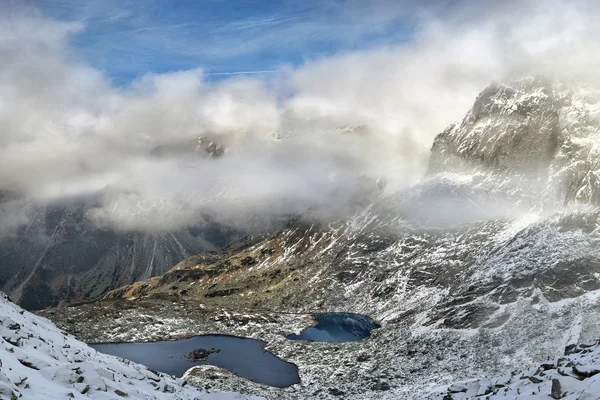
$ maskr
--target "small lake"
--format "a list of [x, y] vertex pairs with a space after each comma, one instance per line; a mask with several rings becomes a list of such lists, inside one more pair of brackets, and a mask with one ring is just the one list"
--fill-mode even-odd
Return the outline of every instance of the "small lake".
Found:
[[[263, 350], [264, 342], [253, 339], [222, 335], [202, 335], [180, 340], [143, 343], [123, 343], [93, 344], [89, 346], [100, 352], [124, 358], [161, 372], [180, 377], [190, 368], [196, 365], [211, 365], [223, 368], [241, 377], [263, 384], [276, 387], [287, 387], [300, 382], [297, 367], [293, 364], [285, 361], [268, 352]], [[218, 349], [218, 352], [211, 352], [205, 359], [198, 361], [192, 361], [185, 356], [196, 349]]]
[[333, 313], [323, 313], [315, 315], [316, 325], [305, 329], [299, 334], [290, 334], [287, 338], [291, 340], [325, 341], [330, 342], [343, 342], [360, 341], [370, 336], [372, 330], [380, 327], [380, 324], [371, 318], [365, 315], [349, 313]]

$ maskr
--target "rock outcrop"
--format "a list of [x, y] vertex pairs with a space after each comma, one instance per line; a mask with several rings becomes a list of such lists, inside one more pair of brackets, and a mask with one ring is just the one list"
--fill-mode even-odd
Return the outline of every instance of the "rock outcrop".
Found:
[[482, 378], [450, 385], [445, 392], [433, 395], [429, 399], [444, 400], [461, 400], [486, 398], [501, 399], [535, 398], [540, 399], [600, 399], [600, 347], [597, 339], [591, 342], [578, 345], [570, 345], [564, 356], [558, 356], [548, 361], [524, 370], [518, 370], [502, 376], [487, 378]]
[[478, 96], [473, 107], [462, 120], [453, 125], [437, 136], [433, 144], [428, 174], [432, 175], [440, 172], [475, 173], [493, 175], [498, 186], [509, 193], [516, 191], [544, 202], [566, 204], [573, 202], [582, 202], [600, 205], [600, 165], [598, 159], [600, 152], [600, 93], [580, 85], [557, 84], [541, 78], [531, 78], [490, 85]]

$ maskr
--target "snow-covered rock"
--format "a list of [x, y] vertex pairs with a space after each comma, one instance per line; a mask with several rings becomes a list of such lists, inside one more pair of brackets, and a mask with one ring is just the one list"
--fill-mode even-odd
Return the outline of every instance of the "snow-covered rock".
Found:
[[564, 356], [559, 356], [554, 359], [525, 370], [512, 371], [510, 375], [499, 378], [484, 378], [450, 385], [445, 392], [433, 394], [429, 399], [442, 400], [464, 400], [478, 398], [493, 400], [498, 399], [531, 399], [550, 400], [555, 399], [578, 400], [600, 400], [600, 346], [596, 343], [588, 347], [583, 344], [576, 346], [568, 346]]
[[219, 392], [211, 393], [186, 385], [184, 380], [171, 377], [126, 360], [99, 353], [73, 337], [57, 328], [48, 320], [25, 311], [9, 301], [5, 294], [0, 292], [0, 398], [32, 400], [97, 399], [115, 400], [121, 398], [147, 400], [151, 399], [158, 400], [209, 400], [260, 399], [255, 397], [232, 393]]

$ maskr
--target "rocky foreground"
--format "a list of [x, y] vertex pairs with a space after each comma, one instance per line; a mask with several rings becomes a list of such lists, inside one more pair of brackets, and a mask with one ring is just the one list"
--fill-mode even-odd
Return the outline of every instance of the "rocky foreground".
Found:
[[431, 399], [447, 400], [478, 399], [536, 399], [595, 400], [600, 398], [600, 340], [595, 340], [588, 343], [566, 346], [564, 356], [556, 357], [526, 370], [515, 371], [499, 377], [480, 379], [457, 383], [448, 387], [445, 393], [433, 395]]
[[25, 311], [10, 302], [4, 294], [0, 292], [0, 399], [13, 399], [36, 400], [95, 399], [113, 400], [123, 398], [145, 400], [207, 400], [260, 399], [235, 393], [210, 392], [188, 385], [185, 380], [174, 378], [128, 361], [99, 353], [57, 328], [50, 321]]

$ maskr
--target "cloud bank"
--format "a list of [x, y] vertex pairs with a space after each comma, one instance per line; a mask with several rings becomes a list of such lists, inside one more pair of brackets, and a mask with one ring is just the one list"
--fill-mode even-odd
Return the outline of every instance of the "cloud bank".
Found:
[[[126, 230], [171, 230], [201, 223], [207, 215], [235, 226], [257, 226], [272, 217], [297, 213], [311, 207], [340, 208], [365, 189], [365, 178], [387, 182], [390, 191], [414, 183], [423, 176], [434, 136], [464, 115], [482, 88], [511, 74], [526, 75], [537, 74], [559, 79], [580, 79], [595, 85], [600, 64], [600, 27], [595, 22], [600, 13], [595, 2], [513, 2], [472, 6], [472, 2], [460, 3], [447, 15], [441, 16], [424, 7], [414, 9], [416, 31], [408, 42], [309, 60], [299, 66], [285, 66], [273, 74], [231, 77], [219, 82], [209, 82], [201, 69], [145, 75], [126, 86], [116, 86], [100, 71], [86, 64], [71, 47], [71, 39], [87, 28], [84, 23], [56, 21], [28, 8], [0, 15], [0, 140], [0, 191], [17, 193], [29, 202], [41, 203], [97, 195], [101, 204], [89, 212], [89, 219], [102, 226]], [[213, 157], [196, 143], [199, 136], [226, 149], [222, 157]], [[346, 124], [364, 124], [369, 129], [337, 130]], [[163, 146], [178, 149], [158, 157], [152, 152]], [[384, 14], [371, 11], [368, 18], [383, 18]], [[16, 226], [13, 218], [6, 226]], [[387, 4], [398, 12], [394, 2]], [[348, 7], [357, 18], [360, 13]]]

